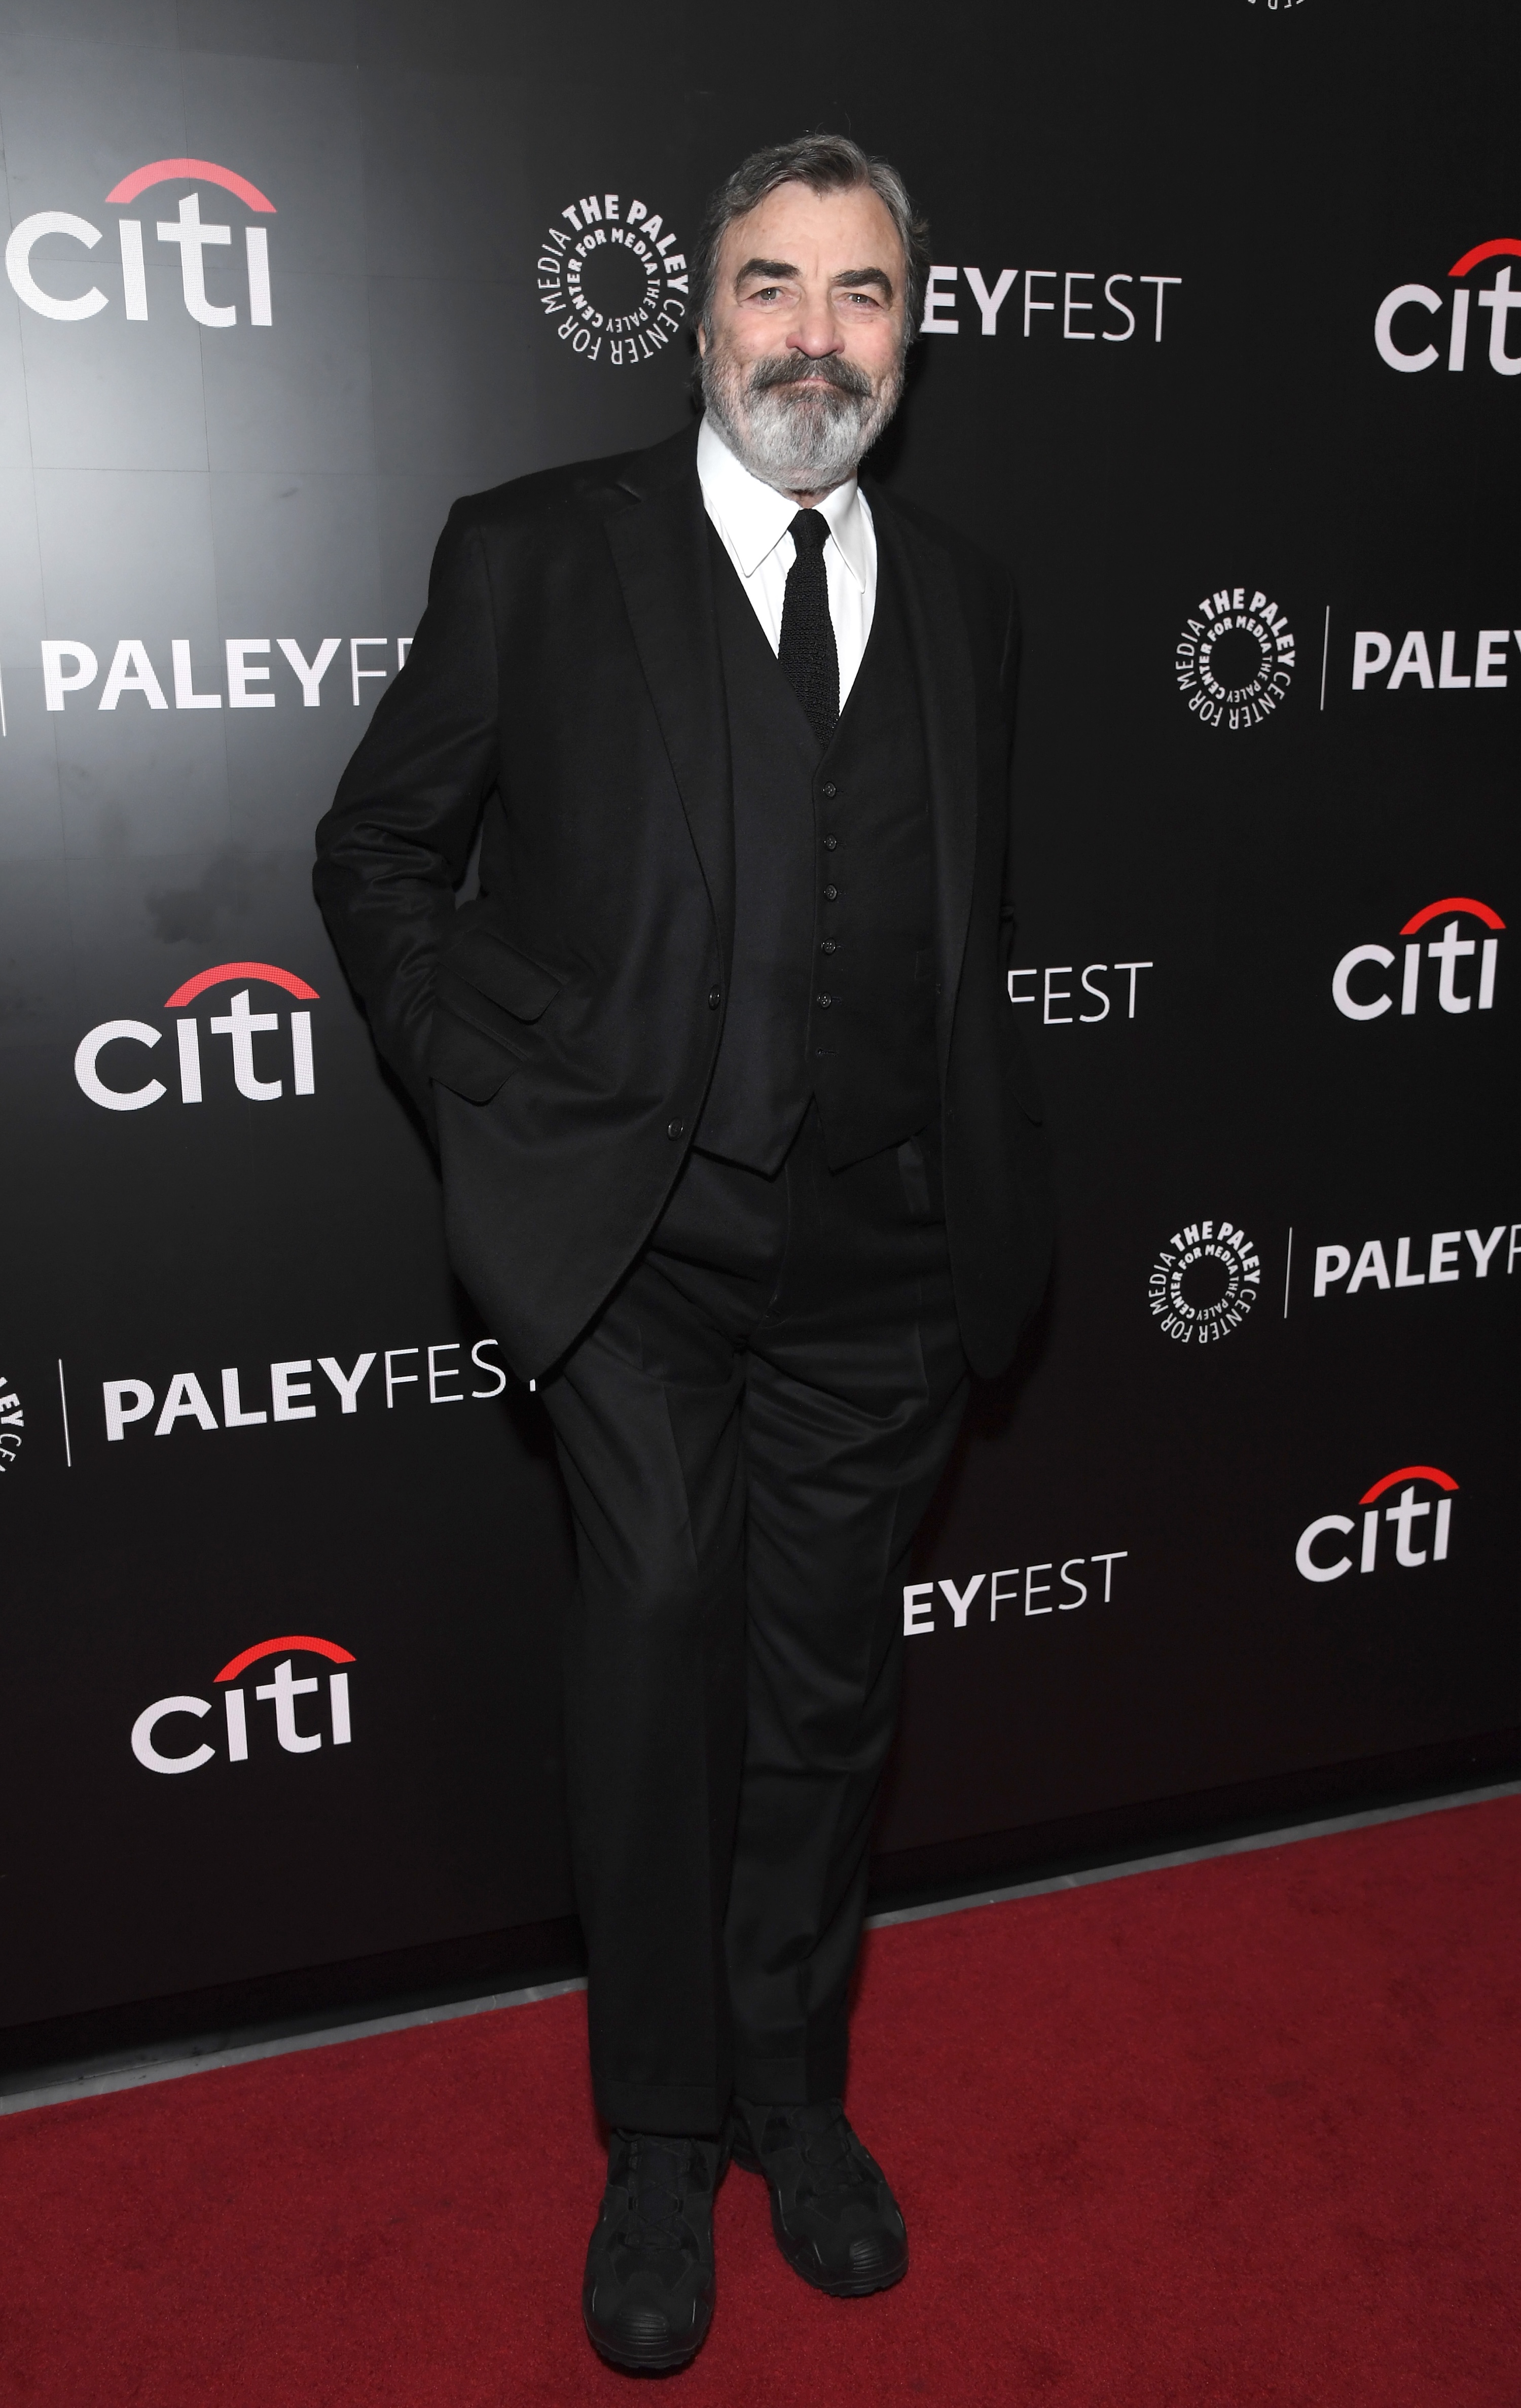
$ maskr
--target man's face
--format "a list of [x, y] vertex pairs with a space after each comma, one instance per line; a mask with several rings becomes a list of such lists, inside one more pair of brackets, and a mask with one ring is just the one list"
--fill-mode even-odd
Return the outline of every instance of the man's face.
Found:
[[711, 308], [713, 337], [699, 333], [704, 398], [728, 440], [751, 472], [789, 494], [820, 495], [849, 475], [892, 413], [901, 390], [905, 335], [905, 263], [891, 216], [870, 187], [821, 194], [789, 182], [728, 228], [722, 240]]

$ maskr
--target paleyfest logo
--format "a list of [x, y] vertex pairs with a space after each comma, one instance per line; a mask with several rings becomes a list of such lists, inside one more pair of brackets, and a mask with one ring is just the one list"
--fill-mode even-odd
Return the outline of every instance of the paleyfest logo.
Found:
[[656, 357], [668, 345], [686, 314], [689, 281], [688, 265], [675, 232], [641, 200], [604, 192], [566, 204], [545, 232], [535, 267], [540, 306], [561, 339], [579, 356], [617, 367], [634, 366]]
[[[33, 213], [15, 225], [5, 247], [5, 265], [11, 287], [25, 306], [43, 317], [64, 322], [89, 319], [109, 307], [107, 294], [93, 283], [82, 292], [60, 293], [50, 288], [54, 280], [78, 283], [62, 258], [39, 262], [33, 255], [45, 237], [64, 237], [91, 251], [102, 240], [102, 229], [74, 212], [53, 209]], [[206, 293], [206, 254], [234, 246], [232, 224], [202, 222], [198, 188], [180, 197], [176, 217], [153, 222], [155, 241], [178, 251], [184, 308], [193, 321], [209, 329], [229, 329], [240, 322], [237, 301], [214, 302]], [[276, 214], [275, 205], [260, 189], [235, 171], [205, 160], [174, 157], [147, 164], [120, 179], [105, 196], [107, 205], [127, 208], [153, 186], [176, 182], [219, 186], [258, 217]], [[149, 314], [143, 218], [124, 215], [117, 221], [124, 314], [129, 321], [148, 321]], [[267, 232], [263, 225], [248, 223], [243, 228], [248, 323], [261, 328], [273, 324]]]
[[1202, 599], [1176, 639], [1174, 668], [1177, 685], [1190, 710], [1206, 725], [1239, 730], [1262, 724], [1287, 695], [1296, 658], [1294, 638], [1284, 612], [1261, 590], [1221, 589]]
[[[1487, 353], [1489, 369], [1504, 378], [1521, 375], [1521, 352], [1510, 353], [1506, 343], [1510, 311], [1521, 308], [1521, 292], [1513, 293], [1511, 257], [1521, 256], [1521, 238], [1500, 237], [1474, 245], [1447, 270], [1452, 307], [1447, 316], [1445, 294], [1420, 282], [1409, 282], [1394, 288], [1380, 303], [1374, 319], [1373, 340], [1381, 360], [1400, 374], [1421, 373], [1436, 366], [1443, 353], [1430, 336], [1445, 332], [1445, 369], [1461, 374], [1467, 367], [1471, 306], [1475, 294], [1465, 280], [1489, 260], [1506, 258], [1490, 286], [1477, 292], [1478, 308], [1489, 313]], [[1445, 328], [1429, 322], [1445, 316]]]
[[1207, 1220], [1181, 1227], [1162, 1249], [1151, 1270], [1148, 1285], [1148, 1308], [1165, 1334], [1177, 1342], [1202, 1346], [1223, 1340], [1243, 1324], [1260, 1291], [1261, 1267], [1257, 1249], [1242, 1229], [1229, 1220]]
[[[274, 1740], [284, 1754], [306, 1755], [320, 1750], [325, 1741], [320, 1723], [302, 1729], [298, 1714], [306, 1711], [320, 1714], [320, 1707], [298, 1710], [297, 1699], [318, 1696], [321, 1684], [315, 1675], [296, 1678], [292, 1658], [296, 1655], [314, 1656], [346, 1667], [355, 1660], [349, 1650], [320, 1637], [301, 1635], [273, 1638], [246, 1648], [226, 1663], [214, 1677], [222, 1698], [226, 1760], [232, 1764], [249, 1760], [250, 1739], [247, 1695], [239, 1678], [253, 1665], [274, 1655], [281, 1657], [268, 1679], [253, 1686], [254, 1702], [274, 1706]], [[200, 1725], [212, 1712], [212, 1701], [195, 1695], [178, 1694], [159, 1698], [137, 1714], [131, 1730], [131, 1749], [138, 1763], [153, 1773], [171, 1775], [196, 1770], [212, 1761], [218, 1751], [198, 1732], [161, 1732], [161, 1727], [181, 1716]], [[335, 1670], [327, 1675], [327, 1739], [334, 1746], [350, 1743], [352, 1732], [348, 1672]], [[169, 1746], [172, 1738], [189, 1736], [196, 1742], [188, 1748]]]

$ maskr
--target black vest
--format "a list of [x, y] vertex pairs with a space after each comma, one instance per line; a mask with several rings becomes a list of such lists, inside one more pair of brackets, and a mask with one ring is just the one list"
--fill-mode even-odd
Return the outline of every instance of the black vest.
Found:
[[723, 1039], [695, 1140], [703, 1150], [770, 1173], [780, 1165], [812, 1098], [817, 1098], [831, 1168], [841, 1168], [924, 1129], [937, 1114], [932, 857], [924, 734], [912, 647], [887, 557], [882, 553], [869, 644], [833, 738], [823, 756], [717, 534], [709, 530], [732, 767], [735, 889], [734, 939]]

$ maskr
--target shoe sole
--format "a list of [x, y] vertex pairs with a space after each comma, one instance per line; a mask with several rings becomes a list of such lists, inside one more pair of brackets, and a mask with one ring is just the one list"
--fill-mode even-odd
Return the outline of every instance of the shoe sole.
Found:
[[812, 2271], [793, 2257], [775, 2187], [771, 2186], [759, 2158], [736, 2143], [731, 2146], [732, 2163], [766, 2180], [774, 2232], [781, 2255], [792, 2272], [813, 2287], [837, 2299], [867, 2297], [895, 2286], [906, 2275], [909, 2261], [906, 2257], [897, 2271], [870, 2278], [829, 2278]]
[[583, 2309], [583, 2321], [589, 2340], [600, 2358], [605, 2362], [626, 2372], [661, 2372], [675, 2371], [688, 2364], [696, 2357], [707, 2333], [706, 2326], [694, 2342], [661, 2350], [626, 2351], [611, 2345], [598, 2334]]

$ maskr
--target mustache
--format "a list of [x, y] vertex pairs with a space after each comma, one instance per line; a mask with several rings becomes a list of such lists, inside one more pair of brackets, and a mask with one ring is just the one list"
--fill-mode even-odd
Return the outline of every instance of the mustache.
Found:
[[797, 384], [806, 380], [823, 380], [846, 395], [859, 400], [871, 400], [874, 389], [870, 378], [855, 364], [832, 353], [814, 360], [797, 351], [781, 358], [763, 359], [756, 364], [748, 380], [751, 397]]

